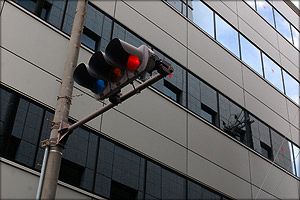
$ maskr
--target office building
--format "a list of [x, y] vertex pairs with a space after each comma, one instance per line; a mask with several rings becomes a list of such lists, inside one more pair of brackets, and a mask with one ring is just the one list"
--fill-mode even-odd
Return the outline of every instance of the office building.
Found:
[[[56, 198], [83, 199], [275, 199], [300, 199], [300, 181], [299, 63], [299, 9], [290, 1], [231, 0], [213, 1], [188, 0], [122, 1], [111, 0], [107, 1], [91, 0], [88, 6], [78, 63], [87, 63], [93, 51], [103, 51], [110, 40], [116, 37], [136, 46], [146, 44], [161, 58], [172, 64], [175, 70], [173, 76], [169, 76], [78, 129], [69, 137], [64, 150]], [[41, 141], [48, 138], [63, 70], [68, 42], [76, 7], [76, 1], [70, 0], [12, 0], [0, 1], [1, 22], [1, 119], [0, 135], [1, 169], [1, 198], [34, 198], [36, 192], [44, 151], [39, 145]], [[69, 121], [74, 122], [108, 103], [95, 100], [92, 92], [75, 83]], [[130, 84], [123, 92], [133, 89]]]

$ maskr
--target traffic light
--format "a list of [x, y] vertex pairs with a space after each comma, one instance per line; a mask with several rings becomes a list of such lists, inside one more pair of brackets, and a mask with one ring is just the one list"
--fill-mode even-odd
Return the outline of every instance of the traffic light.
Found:
[[123, 87], [131, 83], [136, 79], [144, 76], [148, 72], [152, 72], [155, 68], [158, 58], [151, 49], [144, 45], [137, 48], [115, 37], [107, 46], [104, 53], [100, 51], [94, 53], [89, 61], [88, 66], [82, 63], [75, 68], [74, 75], [74, 80], [80, 85], [89, 89], [96, 94], [96, 98], [102, 100], [119, 93]]

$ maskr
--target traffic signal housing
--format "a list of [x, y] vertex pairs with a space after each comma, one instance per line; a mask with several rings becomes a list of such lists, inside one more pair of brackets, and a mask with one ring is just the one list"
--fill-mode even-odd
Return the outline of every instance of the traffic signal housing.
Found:
[[74, 75], [74, 79], [76, 83], [91, 90], [95, 94], [97, 99], [102, 100], [106, 98], [111, 97], [116, 94], [120, 93], [121, 89], [138, 78], [143, 77], [148, 72], [152, 72], [155, 68], [158, 58], [151, 49], [149, 49], [146, 45], [142, 45], [138, 48], [116, 38], [115, 37], [107, 46], [104, 53], [100, 51], [94, 53], [91, 57], [87, 66], [82, 63], [75, 68]]

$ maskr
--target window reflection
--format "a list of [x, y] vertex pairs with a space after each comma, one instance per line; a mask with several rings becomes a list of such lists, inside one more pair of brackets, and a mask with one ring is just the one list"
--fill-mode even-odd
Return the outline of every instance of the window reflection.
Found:
[[202, 199], [219, 200], [221, 199], [221, 196], [215, 193], [214, 193], [203, 187], [190, 181], [188, 181], [188, 186], [187, 199], [195, 200], [198, 199]]
[[250, 146], [247, 134], [246, 129], [247, 121], [248, 121], [245, 116], [244, 111], [238, 106], [233, 103], [225, 97], [224, 96], [219, 94], [219, 104], [220, 128], [231, 136], [245, 144], [249, 146]]
[[167, 76], [166, 78], [159, 81], [153, 84], [153, 87], [157, 89], [164, 94], [168, 96], [177, 102], [184, 106], [186, 106], [186, 70], [181, 67], [164, 55], [155, 49], [154, 50], [155, 54], [161, 59], [165, 60], [166, 62], [170, 63], [174, 70], [174, 71], [171, 76]]
[[298, 30], [292, 26], [291, 25], [293, 40], [294, 46], [299, 50], [300, 50], [299, 47], [300, 37], [299, 36], [300, 34]]
[[215, 125], [217, 125], [217, 92], [206, 84], [198, 79], [194, 76], [190, 74], [188, 74], [188, 86], [189, 84], [188, 93], [188, 108], [209, 122]]
[[271, 83], [278, 89], [282, 92], [283, 92], [283, 86], [282, 79], [281, 68], [275, 63], [270, 59], [263, 53], [263, 58], [264, 74], [266, 79]]
[[245, 0], [246, 3], [254, 9], [255, 9], [255, 0]]
[[190, 19], [202, 29], [206, 32], [213, 37], [214, 37], [214, 28], [213, 15], [213, 11], [207, 7], [204, 3], [199, 0], [193, 0], [192, 2], [191, 0], [192, 7], [192, 11], [193, 12], [189, 13], [189, 19]]
[[274, 162], [276, 163], [288, 171], [293, 172], [292, 160], [291, 157], [292, 159], [291, 151], [292, 153], [291, 146], [291, 145], [289, 141], [280, 135], [275, 131], [271, 129], [271, 137], [273, 152], [274, 158]]
[[267, 1], [264, 0], [260, 0], [256, 2], [257, 10], [258, 13], [269, 23], [273, 26], [274, 26], [274, 20], [273, 9]]
[[234, 54], [238, 57], [240, 57], [239, 54], [238, 34], [238, 32], [234, 30], [231, 26], [218, 16], [216, 16], [216, 37], [217, 41], [218, 41], [228, 49]]
[[286, 95], [290, 98], [296, 103], [299, 105], [299, 93], [300, 87], [299, 83], [286, 72], [283, 69], [283, 76], [284, 80], [285, 90]]
[[286, 39], [292, 43], [293, 43], [291, 33], [290, 25], [288, 21], [280, 14], [275, 10], [274, 11], [276, 26], [276, 28]]
[[66, 0], [59, 0], [61, 1], [53, 0], [15, 0], [17, 3], [24, 7], [31, 12], [58, 28], [61, 28], [62, 18], [63, 20], [64, 11], [66, 3]]
[[263, 76], [262, 65], [260, 57], [261, 57], [260, 50], [258, 49], [251, 43], [245, 38], [241, 35], [240, 35], [241, 53], [241, 59], [253, 69], [262, 76]]
[[272, 160], [273, 159], [273, 155], [271, 146], [271, 140], [270, 131], [269, 127], [256, 118], [254, 116], [250, 115], [250, 119], [251, 127], [250, 125], [251, 130], [253, 146], [253, 149], [261, 154], [265, 157]]
[[296, 175], [300, 178], [300, 148], [293, 144], [293, 158], [295, 166]]

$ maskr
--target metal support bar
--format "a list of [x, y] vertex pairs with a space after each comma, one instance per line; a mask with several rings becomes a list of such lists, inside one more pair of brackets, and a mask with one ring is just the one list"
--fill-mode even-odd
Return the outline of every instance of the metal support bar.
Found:
[[[87, 122], [104, 113], [105, 112], [118, 105], [118, 103], [110, 103], [104, 107], [85, 117], [73, 124], [67, 127], [63, 128], [57, 131], [62, 135], [58, 138], [57, 143], [57, 144], [66, 136], [69, 134], [71, 134], [73, 130]], [[164, 75], [160, 74], [155, 75], [155, 76], [144, 82], [133, 90], [121, 96], [120, 97], [120, 103], [121, 103], [134, 95], [141, 92], [142, 90], [156, 82], [164, 77]]]
[[43, 162], [41, 170], [40, 177], [38, 185], [38, 187], [36, 195], [36, 200], [42, 199], [41, 198], [42, 188], [44, 180], [46, 167], [49, 153], [49, 146], [48, 144], [45, 148], [44, 156], [43, 158]]

